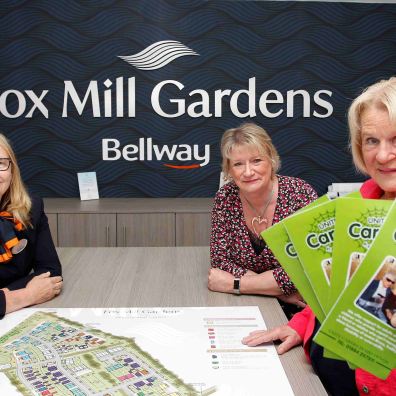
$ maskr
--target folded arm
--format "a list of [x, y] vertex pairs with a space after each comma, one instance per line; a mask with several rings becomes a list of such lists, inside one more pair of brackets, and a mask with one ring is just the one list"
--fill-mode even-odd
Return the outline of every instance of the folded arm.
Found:
[[26, 253], [26, 260], [31, 263], [32, 272], [8, 284], [6, 288], [0, 290], [0, 317], [7, 313], [32, 305], [42, 303], [51, 299], [60, 293], [63, 284], [61, 275], [62, 275], [61, 265], [54, 246], [50, 232], [47, 218], [44, 212], [43, 205], [43, 200], [34, 200], [36, 211], [33, 212], [39, 217], [32, 220], [34, 225], [33, 232], [33, 239], [29, 241], [28, 251]]
[[0, 289], [4, 298], [3, 303], [4, 313], [9, 313], [28, 306], [42, 303], [50, 300], [60, 293], [63, 285], [62, 278], [59, 276], [51, 277], [49, 272], [33, 277], [31, 281], [29, 281], [25, 288], [17, 289], [19, 290], [9, 290], [8, 288]]

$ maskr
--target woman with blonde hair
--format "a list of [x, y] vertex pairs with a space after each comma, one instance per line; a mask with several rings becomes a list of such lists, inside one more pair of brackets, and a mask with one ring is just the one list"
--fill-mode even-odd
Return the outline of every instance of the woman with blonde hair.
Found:
[[381, 309], [386, 321], [391, 325], [396, 328], [395, 324], [396, 306], [396, 273], [391, 273], [391, 276], [388, 276], [388, 280], [391, 284], [391, 285], [382, 305]]
[[0, 319], [7, 313], [29, 306], [45, 302], [59, 294], [62, 288], [61, 266], [51, 237], [47, 218], [43, 210], [43, 201], [39, 198], [28, 194], [22, 181], [16, 158], [11, 146], [5, 136], [0, 133]]
[[[212, 222], [210, 248], [211, 266], [208, 279], [208, 288], [213, 291], [240, 294], [258, 294], [275, 296], [286, 302], [295, 304], [301, 307], [305, 305], [293, 284], [260, 235], [263, 230], [293, 213], [316, 199], [318, 195], [309, 184], [299, 178], [277, 175], [280, 164], [280, 159], [270, 137], [264, 129], [252, 123], [245, 123], [239, 127], [227, 130], [222, 136], [221, 149], [223, 160], [222, 169], [229, 182], [217, 192], [212, 213]], [[292, 310], [293, 306], [288, 306], [287, 310]]]
[[[357, 168], [371, 177], [362, 186], [360, 191], [363, 198], [370, 199], [383, 199], [394, 200], [396, 196], [396, 77], [373, 84], [354, 100], [349, 110], [348, 115], [353, 160]], [[395, 394], [396, 384], [396, 370], [392, 370], [390, 374], [386, 380], [382, 380], [361, 369], [352, 370], [345, 362], [323, 357], [323, 348], [316, 344], [312, 339], [320, 326], [311, 309], [307, 306], [304, 310], [294, 316], [287, 325], [279, 326], [274, 329], [255, 331], [241, 341], [246, 345], [253, 346], [280, 339], [282, 342], [277, 349], [279, 354], [285, 353], [294, 346], [302, 343], [307, 356], [328, 391], [332, 395], [362, 395], [369, 394], [379, 396], [389, 396]], [[390, 312], [386, 311], [388, 319], [391, 323], [394, 319]]]

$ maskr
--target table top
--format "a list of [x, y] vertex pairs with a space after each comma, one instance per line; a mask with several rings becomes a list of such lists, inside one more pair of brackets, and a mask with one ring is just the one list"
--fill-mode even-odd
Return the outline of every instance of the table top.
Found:
[[[60, 296], [42, 305], [44, 307], [155, 307], [258, 306], [268, 328], [287, 323], [287, 320], [276, 298], [258, 296], [236, 295], [212, 292], [207, 289], [207, 276], [209, 264], [209, 247], [150, 247], [146, 248], [130, 247], [128, 248], [57, 248], [63, 268], [64, 288]], [[298, 347], [279, 357], [282, 363], [295, 395], [313, 395], [318, 396], [327, 394], [318, 378], [305, 358], [302, 347]]]
[[207, 213], [211, 212], [213, 204], [213, 198], [102, 198], [95, 200], [82, 201], [77, 198], [44, 198], [45, 211], [47, 214], [56, 213], [168, 213], [172, 212], [179, 213]]

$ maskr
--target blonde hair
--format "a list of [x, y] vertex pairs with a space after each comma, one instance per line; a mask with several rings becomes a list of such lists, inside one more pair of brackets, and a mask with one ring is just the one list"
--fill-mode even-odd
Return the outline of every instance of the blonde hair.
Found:
[[392, 77], [387, 80], [382, 80], [366, 88], [352, 103], [348, 112], [348, 121], [350, 133], [350, 143], [354, 164], [359, 170], [366, 174], [367, 170], [363, 158], [362, 147], [361, 124], [361, 116], [364, 110], [368, 108], [375, 108], [387, 110], [389, 116], [390, 122], [396, 125], [396, 77]]
[[31, 199], [27, 192], [21, 177], [15, 154], [9, 142], [5, 136], [0, 133], [0, 147], [4, 149], [11, 161], [11, 181], [8, 189], [1, 198], [0, 203], [0, 210], [9, 212], [26, 227], [27, 225], [31, 225], [30, 221]]
[[267, 132], [261, 127], [253, 123], [245, 123], [238, 127], [226, 130], [223, 135], [221, 141], [222, 169], [225, 177], [228, 177], [230, 165], [230, 156], [233, 149], [238, 146], [247, 146], [258, 150], [260, 154], [266, 156], [270, 161], [272, 168], [272, 175], [273, 177], [280, 167], [280, 159], [276, 149], [273, 144], [271, 139]]

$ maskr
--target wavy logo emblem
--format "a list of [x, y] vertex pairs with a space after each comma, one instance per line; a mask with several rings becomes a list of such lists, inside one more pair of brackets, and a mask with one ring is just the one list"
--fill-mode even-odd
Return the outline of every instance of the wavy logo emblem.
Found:
[[117, 56], [138, 69], [145, 70], [153, 70], [161, 68], [165, 66], [174, 60], [182, 56], [199, 55], [199, 54], [183, 44], [177, 41], [170, 40], [160, 41], [152, 44], [148, 47], [135, 55], [125, 56]]

